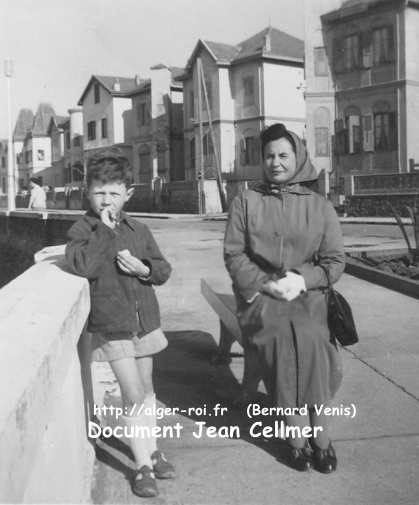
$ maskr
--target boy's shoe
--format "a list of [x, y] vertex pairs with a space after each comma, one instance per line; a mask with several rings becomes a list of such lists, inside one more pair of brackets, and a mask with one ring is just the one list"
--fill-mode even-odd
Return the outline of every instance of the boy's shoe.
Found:
[[154, 497], [158, 495], [158, 491], [156, 483], [155, 476], [151, 468], [147, 465], [143, 465], [140, 469], [136, 470], [132, 482], [132, 492], [136, 495], [140, 497]]
[[151, 458], [153, 465], [153, 470], [157, 479], [171, 479], [175, 477], [175, 469], [173, 465], [169, 462], [167, 460], [162, 452], [156, 449], [151, 456]]

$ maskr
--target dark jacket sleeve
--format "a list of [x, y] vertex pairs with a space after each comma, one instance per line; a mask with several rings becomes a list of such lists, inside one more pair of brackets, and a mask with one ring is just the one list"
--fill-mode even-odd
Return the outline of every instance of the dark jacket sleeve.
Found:
[[[345, 265], [345, 259], [343, 238], [340, 223], [337, 215], [331, 203], [325, 200], [324, 211], [324, 229], [323, 236], [318, 253], [318, 263], [322, 264], [328, 271], [331, 283], [336, 283], [344, 271]], [[306, 263], [294, 270], [301, 274], [304, 278], [307, 289], [313, 289], [327, 287], [327, 279], [325, 273], [322, 268], [311, 263]]]
[[65, 251], [65, 256], [68, 264], [72, 272], [76, 274], [89, 279], [96, 279], [102, 265], [106, 260], [109, 255], [109, 251], [113, 249], [113, 244], [115, 240], [115, 234], [111, 229], [100, 221], [91, 228], [89, 224], [81, 220], [75, 223], [70, 229], [67, 234], [69, 242], [67, 244]]
[[163, 256], [151, 232], [146, 225], [143, 231], [146, 244], [146, 256], [140, 259], [149, 267], [151, 271], [150, 276], [148, 277], [146, 282], [150, 282], [151, 284], [160, 285], [167, 281], [171, 273], [171, 266], [167, 260]]
[[245, 205], [243, 195], [238, 195], [233, 201], [230, 208], [224, 241], [224, 259], [226, 267], [232, 279], [234, 287], [243, 298], [245, 300], [251, 300], [267, 280], [271, 277], [259, 267], [247, 254], [246, 239], [247, 232], [246, 228]]

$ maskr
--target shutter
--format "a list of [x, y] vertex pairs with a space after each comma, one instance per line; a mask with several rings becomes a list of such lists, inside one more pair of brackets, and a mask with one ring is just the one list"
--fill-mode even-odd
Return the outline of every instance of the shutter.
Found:
[[243, 166], [245, 165], [246, 161], [246, 148], [245, 139], [242, 139], [240, 142], [240, 165]]
[[391, 112], [390, 114], [389, 112], [389, 127], [390, 139], [389, 137], [390, 148], [395, 149], [397, 149], [398, 144], [397, 125], [397, 117], [395, 112]]
[[374, 150], [374, 144], [373, 121], [373, 114], [368, 114], [363, 116], [362, 117], [362, 139], [363, 151], [369, 152]]
[[394, 31], [393, 26], [389, 26], [387, 27], [388, 35], [388, 61], [394, 61], [396, 52], [395, 50], [395, 46]]
[[334, 69], [335, 73], [339, 73], [343, 72], [344, 68], [343, 47], [343, 40], [341, 39], [336, 39], [334, 40], [333, 49], [333, 53]]

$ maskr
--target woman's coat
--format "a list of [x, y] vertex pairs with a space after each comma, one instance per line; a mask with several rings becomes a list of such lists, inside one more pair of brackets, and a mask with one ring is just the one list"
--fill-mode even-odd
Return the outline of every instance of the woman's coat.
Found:
[[[315, 180], [318, 176], [297, 136], [297, 164], [300, 168], [292, 183], [282, 188], [263, 184], [253, 190], [246, 191], [237, 196], [232, 203], [225, 235], [224, 255], [225, 263], [233, 282], [233, 287], [238, 303], [238, 315], [246, 343], [258, 347], [265, 373], [265, 382], [276, 403], [283, 406], [297, 406], [324, 403], [332, 397], [340, 385], [342, 376], [341, 361], [336, 349], [331, 343], [327, 323], [327, 308], [324, 290], [327, 286], [326, 275], [317, 262], [326, 267], [332, 282], [336, 282], [344, 271], [344, 255], [342, 234], [337, 216], [330, 202], [300, 183]], [[280, 277], [286, 270], [292, 270], [304, 276], [307, 291], [290, 302], [275, 299], [259, 291], [266, 281]]]

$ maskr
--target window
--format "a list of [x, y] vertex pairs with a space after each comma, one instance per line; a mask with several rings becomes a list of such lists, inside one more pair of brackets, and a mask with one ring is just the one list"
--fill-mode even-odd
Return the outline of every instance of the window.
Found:
[[88, 130], [87, 134], [88, 140], [95, 140], [96, 138], [96, 122], [94, 121], [89, 121], [87, 124], [87, 130]]
[[335, 72], [336, 73], [340, 73], [344, 72], [344, 68], [343, 49], [343, 40], [341, 39], [335, 39], [333, 42], [333, 68]]
[[[209, 76], [205, 76], [205, 86], [207, 94], [208, 101], [209, 105], [209, 109], [212, 110], [213, 103], [212, 90], [212, 84], [211, 77]], [[205, 96], [205, 92], [202, 94], [204, 95], [203, 97], [205, 105], [205, 111], [206, 109], [206, 103]]]
[[256, 165], [260, 162], [259, 142], [258, 138], [253, 136], [248, 136], [244, 138], [242, 151], [241, 164], [244, 165]]
[[106, 138], [108, 137], [107, 126], [107, 118], [102, 118], [101, 121], [101, 134], [102, 138]]
[[32, 162], [32, 151], [30, 150], [26, 151], [25, 152], [25, 163], [29, 163]]
[[99, 83], [95, 83], [94, 86], [94, 102], [95, 104], [100, 102], [100, 87]]
[[203, 152], [204, 156], [212, 155], [214, 152], [213, 145], [210, 134], [208, 133], [203, 136]]
[[44, 161], [45, 157], [45, 151], [42, 149], [38, 149], [37, 152], [37, 160], [40, 161]]
[[139, 153], [139, 165], [140, 163], [139, 172], [139, 183], [147, 183], [151, 182], [152, 178], [152, 163], [151, 156], [149, 152], [145, 152], [143, 153]]
[[6, 168], [6, 157], [2, 156], [1, 161], [1, 166], [2, 168]]
[[190, 90], [189, 93], [189, 117], [192, 118], [194, 117], [194, 94], [193, 90]]
[[196, 151], [195, 144], [195, 140], [193, 137], [190, 142], [190, 168], [194, 169], [196, 167], [195, 163]]
[[396, 148], [397, 144], [397, 130], [395, 112], [378, 112], [374, 114], [374, 128], [375, 150], [391, 150]]
[[137, 119], [140, 126], [146, 126], [150, 124], [151, 120], [151, 119], [148, 107], [147, 108], [147, 103], [144, 102], [137, 105]]
[[243, 78], [244, 100], [244, 106], [250, 106], [254, 104], [254, 80], [252, 76], [247, 77]]
[[363, 151], [366, 152], [374, 151], [374, 139], [373, 122], [373, 118], [372, 114], [362, 115], [362, 137]]
[[394, 58], [394, 43], [393, 30], [391, 26], [386, 26], [388, 27], [383, 27], [373, 30], [372, 37], [373, 59], [374, 65], [378, 65], [384, 63], [391, 62]]
[[343, 65], [345, 70], [349, 71], [360, 67], [360, 54], [359, 39], [359, 35], [355, 34], [344, 38], [343, 41], [343, 53], [344, 63]]
[[315, 127], [315, 156], [320, 157], [329, 157], [329, 128], [325, 127]]
[[81, 144], [81, 137], [82, 136], [78, 135], [73, 138], [73, 146], [75, 147], [79, 147]]
[[315, 47], [314, 50], [314, 70], [315, 76], [328, 76], [328, 65], [326, 52], [325, 47]]
[[66, 131], [65, 136], [65, 145], [66, 149], [70, 149], [71, 145], [71, 139], [70, 132], [68, 131]]
[[166, 153], [167, 151], [162, 149], [158, 149], [157, 154], [157, 163], [158, 161], [157, 169], [159, 174], [164, 173], [166, 170]]
[[346, 116], [345, 120], [346, 124], [348, 139], [347, 149], [346, 152], [352, 154], [359, 153], [361, 150], [361, 143], [360, 120], [360, 114], [352, 114], [347, 116]]

